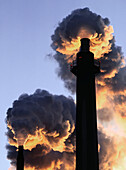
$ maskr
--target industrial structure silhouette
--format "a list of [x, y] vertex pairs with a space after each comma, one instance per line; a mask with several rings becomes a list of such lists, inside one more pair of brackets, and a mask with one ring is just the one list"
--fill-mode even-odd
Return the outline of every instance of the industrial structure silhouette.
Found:
[[76, 88], [76, 103], [77, 101], [76, 110], [76, 170], [89, 170], [93, 169], [94, 170], [99, 170], [98, 151], [97, 128], [96, 110], [96, 106], [95, 85], [95, 75], [99, 73], [100, 71], [100, 62], [98, 66], [94, 64], [94, 55], [93, 53], [89, 51], [89, 46], [90, 40], [86, 38], [82, 38], [84, 39], [81, 39], [81, 43], [80, 52], [78, 52], [76, 61], [73, 62], [73, 65], [71, 65], [71, 72], [77, 77]]

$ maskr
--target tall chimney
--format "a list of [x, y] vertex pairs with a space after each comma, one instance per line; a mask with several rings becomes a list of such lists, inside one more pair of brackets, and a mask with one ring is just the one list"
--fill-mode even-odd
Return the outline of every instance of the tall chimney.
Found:
[[77, 104], [76, 111], [76, 170], [99, 170], [98, 151], [97, 129], [96, 103], [95, 86], [95, 74], [99, 73], [100, 71], [100, 66], [98, 66], [94, 65], [94, 55], [93, 53], [89, 51], [89, 48], [90, 40], [86, 38], [82, 39], [81, 38], [81, 43], [80, 52], [77, 53], [76, 65], [72, 66], [71, 68], [71, 72], [75, 75], [76, 75], [77, 79], [76, 86], [77, 84], [76, 95], [76, 100]]
[[17, 169], [15, 170], [24, 170], [24, 159], [23, 150], [23, 146], [22, 145], [18, 147], [18, 151], [17, 160]]

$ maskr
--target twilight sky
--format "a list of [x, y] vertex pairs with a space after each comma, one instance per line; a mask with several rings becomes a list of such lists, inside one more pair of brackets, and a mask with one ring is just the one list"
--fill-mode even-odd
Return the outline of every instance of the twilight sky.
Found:
[[108, 0], [104, 1], [98, 0], [62, 0], [64, 1], [58, 0], [0, 0], [0, 67], [0, 77], [1, 81], [0, 90], [0, 135], [1, 135], [0, 160], [1, 169], [6, 170], [10, 167], [9, 162], [6, 158], [6, 151], [5, 147], [7, 143], [7, 139], [5, 135], [6, 129], [5, 118], [7, 109], [12, 106], [13, 101], [19, 97], [21, 93], [26, 93], [30, 94], [34, 92], [38, 88], [47, 90], [51, 93], [56, 94], [63, 94], [66, 96], [72, 95], [63, 87], [63, 82], [59, 79], [55, 73], [57, 67], [57, 63], [53, 60], [50, 60], [47, 56], [48, 54], [53, 52], [50, 46], [51, 42], [51, 36], [60, 21], [74, 10], [78, 8], [82, 8], [89, 7], [90, 10], [104, 17], [108, 17], [114, 29], [114, 34], [116, 37], [116, 45], [122, 46], [122, 50], [125, 56], [126, 52], [125, 41], [125, 35], [126, 19], [125, 21], [126, 12], [125, 8], [126, 6], [126, 2], [123, 0]]

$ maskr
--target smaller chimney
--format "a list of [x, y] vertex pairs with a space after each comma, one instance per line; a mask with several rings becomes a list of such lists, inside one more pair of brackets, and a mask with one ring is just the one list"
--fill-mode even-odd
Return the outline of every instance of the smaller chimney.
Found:
[[81, 43], [80, 52], [89, 52], [90, 44], [90, 40], [87, 38], [83, 38], [82, 40], [81, 38]]
[[17, 169], [15, 170], [24, 170], [24, 160], [23, 149], [23, 145], [22, 145], [18, 147], [18, 151], [17, 160]]

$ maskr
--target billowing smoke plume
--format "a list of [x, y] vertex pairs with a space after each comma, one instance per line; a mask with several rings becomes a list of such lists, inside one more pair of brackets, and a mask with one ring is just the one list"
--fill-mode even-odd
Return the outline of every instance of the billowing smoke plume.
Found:
[[8, 159], [10, 159], [12, 164], [15, 165], [16, 161], [17, 154], [16, 149], [17, 151], [17, 144], [24, 146], [25, 167], [29, 168], [28, 167], [36, 169], [60, 169], [67, 170], [68, 167], [73, 169], [75, 156], [75, 106], [74, 102], [71, 98], [67, 98], [62, 95], [61, 96], [53, 95], [48, 92], [44, 90], [38, 90], [32, 95], [24, 94], [20, 96], [18, 100], [14, 101], [13, 107], [8, 109], [7, 114], [6, 123], [7, 121], [8, 129], [7, 134], [10, 145], [7, 146], [8, 154]]
[[[99, 147], [100, 163], [100, 170], [105, 170], [109, 169], [118, 170], [126, 169], [125, 161], [126, 159], [126, 151], [125, 147], [126, 139], [126, 85], [126, 68], [124, 64], [124, 57], [120, 47], [115, 45], [115, 39], [113, 36], [113, 29], [108, 18], [104, 18], [92, 12], [87, 8], [79, 9], [74, 11], [60, 22], [54, 33], [52, 36], [52, 47], [55, 51], [54, 59], [59, 63], [58, 75], [64, 82], [66, 88], [70, 90], [70, 92], [75, 93], [76, 85], [76, 78], [69, 70], [69, 64], [76, 58], [76, 54], [79, 50], [80, 44], [80, 39], [85, 37], [90, 38], [91, 44], [90, 50], [93, 52], [96, 60], [101, 61], [101, 72], [97, 77], [96, 81], [97, 87], [97, 98], [98, 120]], [[37, 90], [33, 95], [27, 95], [27, 94], [20, 96], [18, 100], [14, 102], [12, 108], [8, 109], [7, 116], [7, 120], [8, 129], [7, 134], [10, 145], [7, 146], [8, 152], [8, 157], [11, 161], [13, 165], [15, 165], [17, 153], [16, 151], [18, 144], [24, 144], [25, 152], [24, 150], [25, 158], [25, 166], [27, 170], [31, 170], [40, 169], [44, 170], [46, 169], [75, 170], [75, 114], [75, 105], [72, 99], [60, 96], [50, 94], [46, 91]]]
[[[76, 142], [75, 125], [75, 105], [72, 99], [62, 96], [53, 95], [48, 92], [44, 90], [37, 90], [33, 95], [29, 95], [25, 94], [21, 95], [18, 100], [14, 101], [13, 107], [8, 109], [6, 123], [7, 121], [8, 129], [7, 134], [10, 145], [7, 145], [8, 154], [7, 157], [11, 160], [11, 164], [15, 166], [16, 162], [17, 154], [17, 148], [18, 144], [24, 145], [25, 170], [36, 170], [34, 169], [43, 170], [47, 169], [62, 170], [75, 170], [75, 146]], [[118, 164], [116, 160], [120, 157], [122, 158], [125, 151], [123, 148], [123, 155], [118, 155], [122, 148], [119, 148], [119, 151], [117, 151], [117, 147], [114, 142], [118, 140], [114, 136], [108, 135], [105, 131], [103, 127], [99, 127], [98, 131], [99, 135], [99, 143], [100, 147], [99, 151], [100, 157], [100, 170], [103, 170], [109, 168], [111, 169], [112, 165]], [[126, 141], [123, 136], [123, 141], [120, 146]], [[119, 99], [114, 99], [118, 101]], [[120, 141], [117, 142], [120, 144]]]
[[60, 78], [64, 81], [65, 86], [70, 92], [75, 93], [76, 89], [76, 78], [71, 72], [70, 74], [69, 66], [72, 61], [76, 59], [76, 54], [79, 50], [81, 38], [90, 38], [90, 51], [94, 53], [95, 61], [101, 61], [101, 73], [96, 77], [97, 93], [98, 124], [99, 130], [99, 144], [100, 166], [100, 170], [109, 169], [119, 170], [126, 169], [126, 165], [124, 164], [126, 157], [125, 151], [126, 131], [126, 72], [126, 68], [123, 54], [121, 48], [115, 44], [115, 38], [113, 35], [113, 29], [108, 18], [103, 18], [99, 15], [92, 12], [87, 8], [75, 10], [69, 15], [61, 21], [52, 36], [52, 42], [51, 46], [55, 52], [54, 58], [58, 63], [59, 65], [57, 73]]
[[101, 68], [102, 72], [99, 76], [99, 84], [102, 80], [102, 84], [106, 82], [107, 81], [102, 79], [104, 78], [108, 78], [113, 72], [113, 75], [118, 72], [122, 65], [123, 59], [123, 55], [121, 51], [121, 48], [115, 45], [115, 40], [112, 34], [113, 32], [112, 26], [109, 26], [110, 22], [108, 18], [103, 18], [99, 15], [96, 14], [92, 12], [87, 8], [83, 8], [85, 9], [78, 9], [74, 11], [69, 15], [65, 18], [59, 24], [54, 33], [54, 35], [52, 35], [52, 47], [56, 52], [55, 56], [54, 54], [54, 58], [59, 64], [58, 75], [64, 82], [66, 88], [68, 88], [73, 94], [75, 91], [75, 76], [70, 73], [69, 68], [69, 62], [71, 62], [74, 58], [75, 60], [75, 54], [77, 53], [80, 46], [80, 38], [86, 38], [84, 37], [90, 38], [91, 42], [91, 50], [95, 54], [95, 58], [102, 61], [101, 62]]

